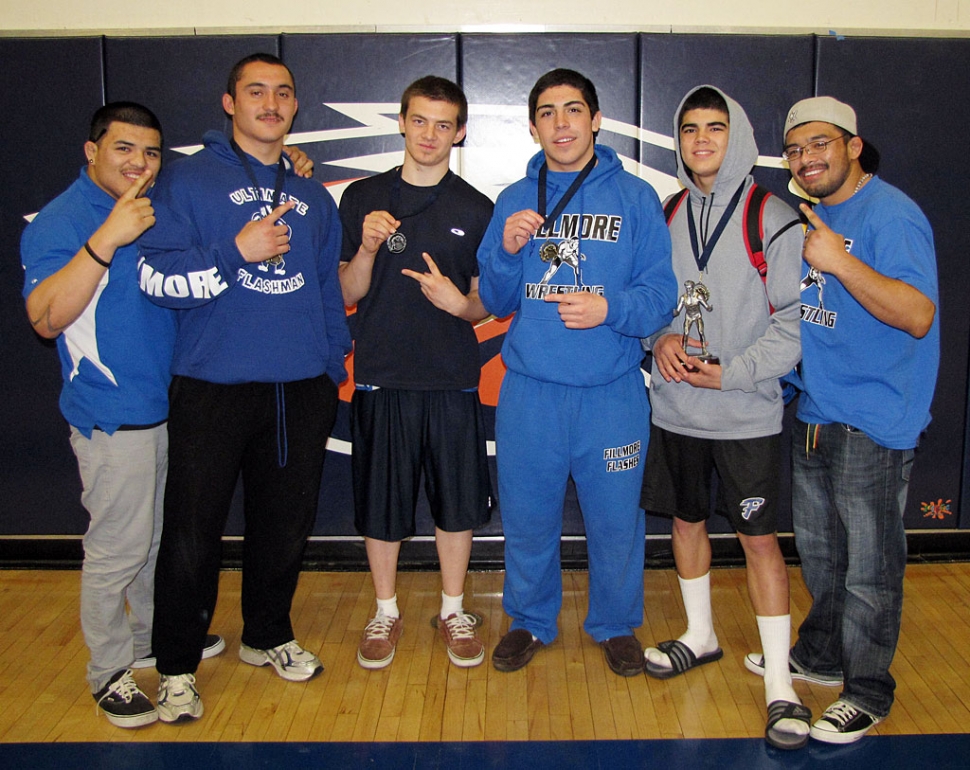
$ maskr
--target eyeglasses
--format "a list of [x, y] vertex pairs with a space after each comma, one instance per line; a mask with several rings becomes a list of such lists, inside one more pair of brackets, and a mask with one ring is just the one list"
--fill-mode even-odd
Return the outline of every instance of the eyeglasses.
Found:
[[837, 137], [826, 141], [819, 140], [808, 143], [800, 147], [792, 147], [784, 150], [781, 154], [782, 159], [789, 162], [799, 159], [803, 153], [807, 156], [815, 155], [823, 153], [829, 144], [849, 136], [846, 132]]

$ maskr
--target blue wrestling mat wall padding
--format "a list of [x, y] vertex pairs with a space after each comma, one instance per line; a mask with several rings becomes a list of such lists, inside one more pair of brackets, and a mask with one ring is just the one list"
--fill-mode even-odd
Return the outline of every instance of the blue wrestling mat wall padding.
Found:
[[[130, 99], [145, 103], [159, 115], [166, 132], [165, 164], [195, 150], [205, 130], [229, 126], [220, 104], [230, 66], [243, 55], [260, 50], [278, 53], [295, 72], [301, 108], [291, 137], [316, 161], [316, 177], [337, 199], [350, 181], [399, 164], [403, 146], [395, 120], [402, 88], [424, 74], [440, 74], [462, 83], [471, 105], [467, 139], [453, 157], [453, 168], [491, 197], [523, 175], [527, 160], [538, 148], [529, 137], [526, 98], [535, 78], [553, 67], [566, 66], [588, 74], [598, 88], [604, 119], [599, 140], [617, 150], [627, 168], [650, 181], [662, 197], [675, 189], [671, 113], [689, 87], [707, 82], [723, 88], [744, 106], [753, 123], [762, 157], [754, 173], [758, 181], [789, 200], [787, 173], [778, 160], [784, 115], [791, 102], [817, 92], [833, 94], [857, 107], [862, 133], [882, 150], [881, 176], [917, 200], [934, 226], [940, 275], [943, 359], [931, 423], [917, 457], [906, 517], [907, 528], [938, 530], [943, 541], [955, 527], [970, 529], [970, 513], [958, 521], [968, 453], [967, 377], [970, 340], [970, 278], [964, 236], [970, 222], [961, 189], [970, 175], [970, 156], [953, 150], [952, 129], [970, 118], [970, 83], [954, 74], [970, 70], [970, 40], [791, 36], [605, 33], [539, 34], [315, 34], [109, 38], [0, 39], [0, 57], [23, 99], [0, 128], [0, 350], [3, 354], [6, 396], [0, 403], [0, 537], [80, 537], [87, 524], [67, 428], [57, 408], [61, 374], [54, 349], [31, 332], [23, 308], [19, 240], [28, 218], [67, 187], [81, 168], [89, 115], [106, 100]], [[325, 539], [354, 536], [346, 402], [342, 404], [328, 454], [314, 536]], [[499, 351], [505, 327], [494, 321], [478, 329], [483, 374], [481, 391], [489, 432], [502, 373]], [[564, 510], [564, 534], [582, 537], [582, 519], [574, 495], [569, 495]], [[242, 533], [239, 494], [226, 533]], [[424, 501], [419, 504], [419, 535], [433, 532]], [[500, 512], [479, 535], [501, 535]], [[650, 533], [669, 533], [669, 524], [653, 519]], [[779, 458], [779, 474], [787, 475], [787, 459]], [[783, 531], [791, 523], [787, 509], [781, 519]], [[351, 385], [343, 386], [341, 398], [348, 401]]]

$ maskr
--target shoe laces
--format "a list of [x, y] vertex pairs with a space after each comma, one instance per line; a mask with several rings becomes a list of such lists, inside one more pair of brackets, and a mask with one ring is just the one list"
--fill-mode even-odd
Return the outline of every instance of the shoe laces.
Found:
[[282, 659], [291, 663], [300, 658], [304, 658], [308, 655], [306, 651], [295, 639], [276, 647], [271, 650]]
[[139, 692], [138, 687], [133, 678], [131, 670], [127, 670], [122, 676], [110, 685], [109, 685], [105, 694], [98, 702], [99, 703], [113, 694], [117, 695], [123, 699], [125, 703], [131, 703], [132, 699]]
[[839, 700], [827, 709], [824, 714], [825, 718], [833, 720], [838, 722], [840, 726], [846, 724], [854, 718], [860, 711], [846, 702]]
[[475, 628], [474, 619], [469, 615], [463, 611], [457, 613], [444, 621], [453, 639], [473, 639], [475, 636]]
[[190, 688], [194, 690], [195, 680], [195, 676], [189, 672], [185, 674], [171, 675], [161, 675], [160, 684], [160, 690], [164, 690], [164, 693], [160, 693], [160, 700], [164, 699], [168, 693], [173, 693], [183, 692]]
[[366, 640], [385, 640], [389, 639], [394, 623], [398, 619], [381, 614], [379, 614], [371, 619], [365, 627]]

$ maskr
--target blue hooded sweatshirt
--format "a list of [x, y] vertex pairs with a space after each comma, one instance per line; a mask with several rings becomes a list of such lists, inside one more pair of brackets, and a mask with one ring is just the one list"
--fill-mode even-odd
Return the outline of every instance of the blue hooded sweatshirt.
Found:
[[[478, 252], [480, 271], [479, 294], [487, 310], [500, 318], [516, 312], [502, 348], [503, 360], [510, 370], [546, 382], [583, 387], [609, 384], [638, 367], [643, 355], [639, 340], [667, 324], [676, 301], [677, 288], [671, 267], [670, 240], [658, 197], [651, 185], [624, 171], [616, 153], [610, 147], [596, 146], [597, 164], [553, 225], [541, 231], [516, 254], [508, 254], [502, 242], [507, 217], [524, 209], [537, 210], [538, 173], [546, 159], [541, 151], [529, 163], [527, 177], [507, 188], [498, 198], [493, 217]], [[609, 304], [605, 323], [591, 329], [567, 329], [558, 314], [558, 304], [543, 301], [546, 294], [586, 291], [603, 295]], [[551, 212], [578, 173], [548, 172], [547, 209]]]
[[156, 304], [179, 309], [179, 327], [171, 373], [222, 384], [250, 382], [289, 382], [328, 374], [336, 384], [345, 380], [344, 356], [352, 349], [337, 273], [342, 231], [334, 200], [319, 183], [297, 177], [290, 167], [286, 172], [281, 200], [297, 204], [281, 219], [290, 229], [290, 252], [262, 263], [246, 263], [235, 244], [235, 237], [248, 221], [261, 219], [271, 212], [277, 164], [267, 166], [247, 156], [260, 189], [254, 190], [245, 168], [222, 133], [210, 131], [203, 138], [205, 149], [166, 168], [152, 196], [158, 222], [140, 240], [140, 289]]

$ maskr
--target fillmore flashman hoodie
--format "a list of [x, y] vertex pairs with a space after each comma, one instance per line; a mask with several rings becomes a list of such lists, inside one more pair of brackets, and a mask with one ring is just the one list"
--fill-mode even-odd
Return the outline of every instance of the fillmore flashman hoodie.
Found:
[[290, 228], [290, 252], [262, 263], [247, 264], [235, 245], [235, 237], [245, 224], [271, 213], [277, 165], [266, 166], [247, 156], [260, 188], [254, 189], [245, 168], [222, 132], [209, 131], [203, 138], [205, 149], [166, 168], [152, 196], [158, 222], [140, 238], [139, 287], [154, 303], [180, 310], [172, 373], [216, 383], [289, 382], [328, 374], [336, 384], [347, 378], [343, 360], [351, 345], [337, 272], [342, 232], [335, 202], [319, 182], [299, 178], [288, 166], [280, 202], [292, 201], [297, 205], [280, 220]]

